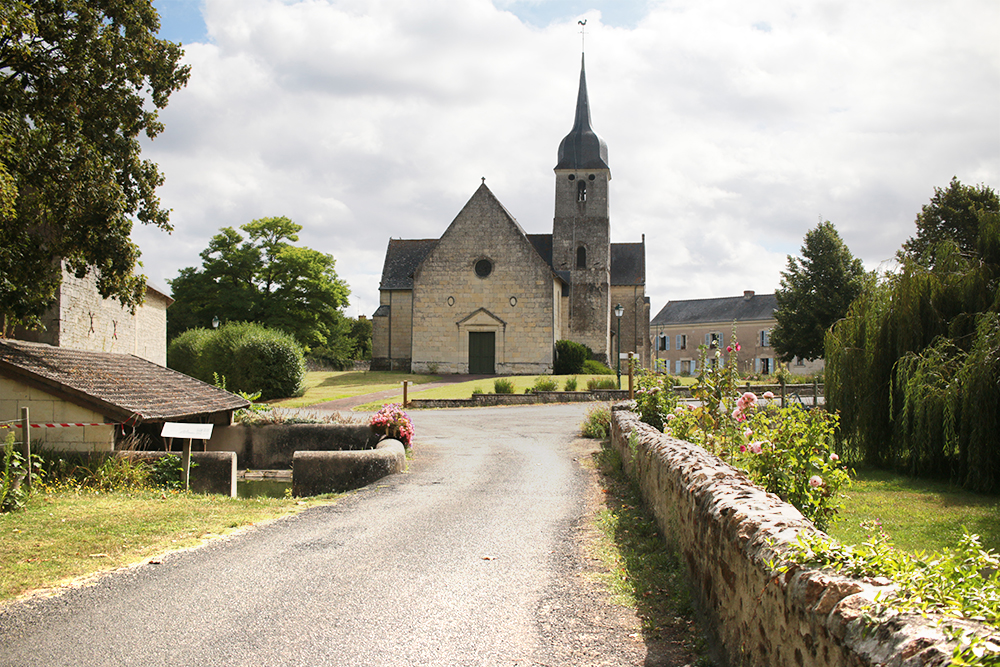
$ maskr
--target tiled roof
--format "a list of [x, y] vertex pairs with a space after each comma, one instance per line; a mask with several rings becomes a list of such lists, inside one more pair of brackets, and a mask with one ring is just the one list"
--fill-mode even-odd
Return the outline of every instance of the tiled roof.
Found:
[[552, 234], [526, 234], [527, 238], [541, 258], [552, 268], [552, 255], [553, 249]]
[[406, 240], [402, 239], [390, 239], [386, 253], [380, 286], [382, 290], [413, 289], [413, 274], [419, 265], [427, 255], [438, 243], [437, 239]]
[[775, 294], [753, 294], [744, 296], [703, 299], [669, 301], [653, 319], [650, 323], [651, 326], [681, 324], [691, 324], [717, 322], [751, 321], [772, 319], [777, 306]]
[[610, 285], [645, 285], [645, 252], [644, 243], [611, 243], [611, 268]]
[[141, 421], [187, 421], [249, 406], [247, 400], [178, 372], [132, 355], [78, 350], [14, 340], [0, 340], [0, 373], [68, 401], [93, 410], [112, 420], [121, 421], [137, 418]]

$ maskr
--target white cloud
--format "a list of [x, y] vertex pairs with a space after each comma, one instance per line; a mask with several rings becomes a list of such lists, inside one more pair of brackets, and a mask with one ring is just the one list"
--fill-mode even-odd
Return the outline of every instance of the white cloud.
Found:
[[[954, 174], [964, 182], [1000, 186], [1000, 57], [991, 39], [1000, 27], [1000, 10], [992, 0], [965, 0], [954, 3], [846, 0], [832, 2], [673, 0], [655, 3], [628, 2], [637, 18], [602, 25], [599, 2], [587, 13], [587, 74], [595, 128], [608, 143], [612, 174], [612, 225], [614, 241], [647, 240], [647, 289], [656, 312], [668, 299], [734, 295], [746, 288], [768, 293], [777, 287], [787, 252], [797, 254], [804, 234], [822, 218], [832, 220], [855, 255], [874, 268], [912, 234], [915, 214]], [[185, 46], [192, 79], [162, 114], [167, 132], [145, 148], [168, 178], [160, 193], [177, 229], [171, 237], [147, 228], [136, 231], [148, 275], [161, 285], [185, 266], [199, 265], [198, 254], [217, 230], [267, 215], [286, 215], [303, 225], [302, 243], [336, 256], [338, 272], [353, 288], [351, 315], [373, 312], [387, 239], [439, 237], [483, 177], [528, 232], [551, 232], [556, 148], [571, 126], [579, 71], [579, 26], [567, 6], [479, 0], [352, 0], [348, 1], [206, 0], [204, 14], [211, 42]], [[528, 11], [560, 17], [555, 22], [519, 20]]]

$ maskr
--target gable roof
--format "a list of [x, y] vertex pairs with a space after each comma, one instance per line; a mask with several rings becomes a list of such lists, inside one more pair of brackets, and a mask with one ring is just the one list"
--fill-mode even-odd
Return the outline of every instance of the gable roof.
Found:
[[644, 242], [639, 243], [611, 243], [611, 262], [610, 285], [645, 285], [645, 253]]
[[189, 421], [250, 406], [249, 401], [226, 391], [130, 354], [84, 351], [14, 340], [0, 340], [0, 373], [43, 391], [99, 413], [111, 420], [169, 421]]
[[765, 294], [759, 295], [748, 291], [744, 296], [703, 299], [669, 301], [650, 323], [651, 327], [678, 324], [692, 324], [716, 322], [753, 321], [773, 319], [773, 314], [777, 307], [777, 302], [774, 294]]
[[390, 239], [386, 253], [380, 285], [380, 289], [386, 290], [413, 289], [413, 275], [416, 269], [426, 256], [438, 243], [437, 239], [406, 240], [401, 239]]

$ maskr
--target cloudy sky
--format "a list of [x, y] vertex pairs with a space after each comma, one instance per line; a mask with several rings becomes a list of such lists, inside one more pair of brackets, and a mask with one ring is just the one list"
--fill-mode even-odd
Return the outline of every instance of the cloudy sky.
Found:
[[161, 115], [167, 131], [145, 146], [145, 156], [158, 162], [167, 180], [159, 192], [176, 230], [171, 234], [139, 226], [133, 236], [142, 248], [144, 271], [161, 288], [184, 266], [200, 266], [199, 253], [218, 229], [281, 214], [304, 226], [300, 243], [335, 256], [338, 274], [352, 287], [349, 316], [373, 313], [388, 238], [438, 238], [479, 185], [481, 176], [528, 233], [552, 233], [556, 147], [572, 126], [581, 55], [580, 19], [586, 19], [587, 74], [594, 127], [609, 145], [613, 242], [647, 242], [647, 289], [654, 315], [668, 300], [774, 292], [789, 253], [798, 255], [804, 234], [822, 219], [832, 221], [854, 254], [876, 269], [914, 232], [914, 217], [934, 193], [955, 175], [964, 183], [1000, 186], [1000, 4], [993, 0], [582, 0], [153, 0], [163, 19], [162, 37], [183, 43], [192, 78]]

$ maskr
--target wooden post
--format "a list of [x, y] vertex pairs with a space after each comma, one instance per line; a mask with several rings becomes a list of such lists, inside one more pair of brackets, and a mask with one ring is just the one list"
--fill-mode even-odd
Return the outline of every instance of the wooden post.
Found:
[[192, 438], [185, 438], [183, 446], [182, 467], [182, 475], [185, 491], [189, 491], [189, 481], [191, 454]]
[[23, 452], [27, 471], [25, 481], [27, 490], [31, 490], [31, 466], [30, 424], [28, 407], [22, 407], [21, 412], [21, 423]]
[[813, 407], [816, 407], [818, 404], [818, 383], [814, 375], [813, 380]]
[[407, 407], [408, 399], [408, 387], [409, 381], [403, 381], [403, 408]]
[[628, 352], [628, 378], [629, 396], [629, 400], [634, 400], [634, 352]]
[[784, 376], [779, 376], [780, 389], [781, 401], [781, 408], [785, 407], [785, 400], [786, 388]]

